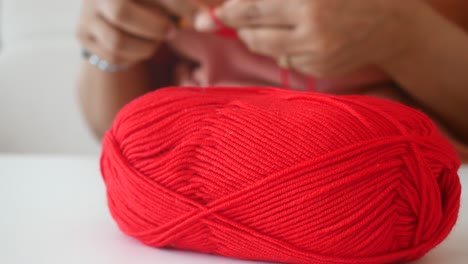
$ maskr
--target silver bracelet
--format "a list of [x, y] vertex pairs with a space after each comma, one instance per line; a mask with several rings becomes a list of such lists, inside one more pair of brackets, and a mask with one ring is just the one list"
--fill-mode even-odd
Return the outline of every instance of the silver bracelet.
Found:
[[98, 57], [97, 55], [93, 54], [86, 49], [83, 48], [81, 52], [82, 57], [88, 61], [91, 64], [95, 66], [101, 70], [107, 72], [118, 72], [127, 69], [127, 67], [122, 65], [112, 64]]

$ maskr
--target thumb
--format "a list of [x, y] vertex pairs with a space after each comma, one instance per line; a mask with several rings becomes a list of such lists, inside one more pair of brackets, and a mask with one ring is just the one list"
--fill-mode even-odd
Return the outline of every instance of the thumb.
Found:
[[212, 9], [207, 11], [200, 14], [195, 20], [194, 27], [197, 31], [202, 32], [214, 33], [220, 36], [225, 38], [238, 39], [239, 37], [236, 29], [229, 27], [221, 20], [217, 14], [219, 9]]
[[257, 18], [260, 12], [259, 7], [260, 0], [227, 0], [224, 4], [212, 9], [203, 9], [195, 18], [194, 26], [196, 30], [203, 32], [214, 32], [225, 27], [238, 29], [249, 24], [250, 20]]
[[161, 7], [170, 14], [178, 18], [183, 19], [189, 23], [191, 23], [198, 12], [201, 8], [206, 8], [206, 5], [202, 2], [198, 0], [144, 0], [147, 1], [153, 2]]
[[224, 23], [220, 18], [219, 14], [222, 12], [222, 8], [218, 7], [218, 8], [205, 9], [197, 14], [197, 15], [194, 20], [194, 27], [197, 31], [204, 32], [208, 32], [210, 33], [215, 32], [221, 28], [225, 27]]

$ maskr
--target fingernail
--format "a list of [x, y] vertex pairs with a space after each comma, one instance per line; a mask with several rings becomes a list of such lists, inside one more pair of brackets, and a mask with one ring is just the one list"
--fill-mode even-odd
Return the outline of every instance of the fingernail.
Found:
[[208, 11], [203, 11], [196, 15], [194, 22], [194, 26], [197, 31], [206, 32], [212, 32], [217, 30], [218, 28], [215, 22], [212, 18]]

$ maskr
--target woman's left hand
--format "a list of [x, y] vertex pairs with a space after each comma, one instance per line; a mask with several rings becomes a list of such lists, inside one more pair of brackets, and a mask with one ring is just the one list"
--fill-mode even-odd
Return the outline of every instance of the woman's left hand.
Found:
[[[369, 0], [253, 0], [229, 0], [215, 10], [216, 15], [227, 26], [237, 30], [240, 38], [252, 52], [279, 59], [279, 63], [286, 67], [290, 67], [302, 73], [319, 77], [329, 77], [344, 74], [368, 65], [376, 65], [401, 53], [405, 48], [407, 43], [401, 34], [401, 30], [408, 21], [401, 11], [405, 8], [405, 1]], [[214, 31], [218, 27], [207, 11], [199, 15], [195, 21], [195, 27], [200, 31]]]

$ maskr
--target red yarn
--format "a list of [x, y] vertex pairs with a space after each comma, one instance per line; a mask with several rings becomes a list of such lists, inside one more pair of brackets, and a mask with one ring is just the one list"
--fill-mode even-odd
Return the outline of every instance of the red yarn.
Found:
[[280, 68], [281, 83], [284, 89], [290, 89], [289, 76], [289, 69], [284, 68]]
[[228, 27], [220, 20], [215, 11], [216, 8], [211, 8], [209, 11], [209, 13], [212, 19], [218, 27], [218, 29], [216, 33], [217, 34], [224, 37], [229, 38], [238, 38], [238, 36], [237, 32], [233, 29]]
[[132, 102], [122, 110], [104, 139], [101, 168], [107, 191], [110, 212], [123, 232], [151, 246], [190, 250], [244, 259], [296, 263], [387, 263], [419, 259], [446, 238], [457, 220], [461, 189], [457, 173], [460, 163], [453, 148], [438, 131], [429, 118], [419, 111], [390, 101], [364, 96], [335, 96], [262, 88], [171, 88], [158, 90]]
[[[289, 89], [291, 89], [290, 80], [290, 70], [286, 68], [281, 68], [280, 66], [280, 82], [282, 86], [282, 88]], [[309, 92], [315, 91], [315, 80], [313, 77], [309, 76], [307, 79], [307, 91], [311, 91]]]

